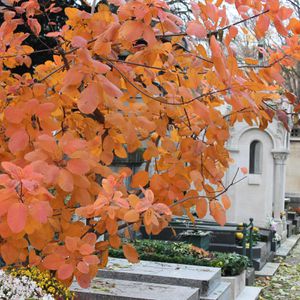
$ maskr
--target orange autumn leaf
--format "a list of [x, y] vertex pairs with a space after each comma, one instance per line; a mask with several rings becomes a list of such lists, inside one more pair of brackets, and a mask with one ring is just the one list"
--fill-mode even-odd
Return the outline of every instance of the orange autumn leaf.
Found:
[[79, 252], [83, 255], [89, 255], [93, 253], [94, 251], [94, 247], [92, 245], [85, 243], [87, 244], [83, 244], [79, 249]]
[[21, 129], [17, 131], [10, 137], [8, 145], [9, 148], [12, 153], [15, 153], [19, 151], [24, 150], [27, 146], [29, 142], [29, 137], [27, 133], [24, 129]]
[[144, 187], [149, 181], [149, 175], [147, 171], [139, 171], [139, 172], [133, 175], [132, 178], [131, 186], [134, 188], [136, 188], [140, 186]]
[[187, 31], [186, 29], [187, 34], [195, 36], [199, 38], [203, 38], [206, 37], [207, 33], [207, 31], [203, 25], [198, 22], [194, 21], [190, 21], [188, 24]]
[[[288, 92], [286, 70], [293, 73], [300, 59], [299, 37], [300, 29], [299, 16], [287, 5], [280, 0], [250, 1], [224, 0], [191, 2], [190, 21], [184, 18], [164, 1], [129, 1], [113, 0], [93, 6], [92, 12], [81, 6], [63, 8], [47, 0], [40, 8], [40, 1], [26, 0], [19, 1], [6, 0], [0, 14], [4, 22], [0, 28], [1, 57], [0, 72], [1, 165], [0, 169], [0, 254], [7, 266], [27, 263], [55, 272], [57, 277], [69, 285], [74, 278], [82, 288], [88, 288], [99, 267], [104, 268], [108, 262], [109, 247], [119, 248], [122, 244], [119, 234], [120, 225], [127, 223], [137, 232], [143, 224], [148, 234], [159, 234], [162, 229], [167, 227], [173, 215], [185, 215], [193, 222], [197, 222], [193, 208], [200, 219], [209, 214], [222, 226], [226, 221], [226, 211], [231, 206], [228, 197], [224, 195], [232, 184], [223, 187], [224, 177], [234, 161], [229, 150], [231, 134], [237, 123], [245, 122], [251, 126], [255, 124], [261, 129], [268, 128], [274, 117], [288, 129], [290, 115], [280, 106], [282, 101], [288, 101], [295, 113], [300, 109], [293, 86]], [[138, 254], [131, 244], [126, 243], [122, 248], [129, 261], [138, 262]], [[38, 47], [34, 40], [44, 35], [52, 51]], [[41, 10], [50, 13], [51, 19], [47, 27]], [[281, 35], [280, 39], [268, 40], [272, 30]], [[130, 231], [125, 227], [124, 236], [130, 239]], [[259, 42], [253, 44], [253, 32]], [[246, 168], [241, 168], [241, 173], [247, 174]], [[55, 24], [58, 14], [63, 17]], [[272, 103], [272, 110], [265, 102]]]
[[44, 267], [50, 270], [57, 270], [61, 267], [60, 266], [64, 264], [64, 259], [58, 254], [57, 254], [53, 253], [55, 254], [50, 254], [43, 259], [42, 262], [42, 263]]
[[244, 59], [245, 63], [252, 65], [254, 65], [258, 64], [258, 60], [256, 59], [250, 58], [246, 58]]
[[231, 206], [231, 202], [228, 196], [226, 195], [222, 195], [221, 197], [221, 201], [223, 205], [223, 206], [226, 210], [230, 208]]
[[128, 261], [132, 263], [136, 263], [139, 262], [139, 256], [136, 250], [132, 245], [128, 244], [123, 244], [123, 249], [124, 255]]
[[133, 210], [129, 210], [124, 216], [124, 221], [125, 221], [129, 223], [136, 222], [140, 219], [140, 215], [136, 210], [132, 209]]
[[26, 205], [22, 203], [13, 203], [8, 210], [7, 217], [7, 223], [12, 232], [17, 233], [19, 233], [24, 230], [26, 223], [28, 213], [28, 209]]
[[59, 172], [58, 181], [59, 187], [66, 192], [69, 192], [73, 191], [74, 185], [73, 177], [71, 173], [68, 171], [64, 169], [61, 169]]
[[196, 200], [196, 211], [198, 218], [204, 218], [206, 216], [208, 209], [208, 204], [206, 199], [204, 198], [200, 198]]
[[209, 205], [211, 214], [217, 223], [218, 223], [222, 226], [224, 226], [226, 222], [226, 215], [224, 207], [216, 200], [212, 200]]
[[141, 38], [142, 35], [144, 30], [144, 26], [142, 22], [134, 21], [133, 21], [129, 20], [131, 21], [126, 21], [121, 27], [119, 32], [122, 38], [123, 38], [131, 42]]
[[88, 274], [86, 274], [79, 272], [75, 274], [76, 278], [76, 279], [78, 283], [81, 288], [88, 288], [90, 286], [91, 280], [92, 279], [90, 275]]
[[57, 271], [57, 275], [58, 279], [63, 280], [65, 280], [69, 278], [73, 275], [74, 269], [73, 265], [71, 264], [64, 264], [60, 266]]
[[75, 159], [70, 159], [67, 163], [67, 164], [66, 168], [72, 173], [78, 175], [85, 175], [90, 169], [88, 162], [86, 160], [78, 158], [73, 158]]
[[78, 101], [78, 107], [80, 111], [86, 114], [89, 114], [94, 112], [100, 102], [99, 94], [97, 86], [95, 83], [91, 83], [83, 90]]
[[118, 249], [121, 245], [121, 239], [117, 234], [115, 235], [110, 235], [109, 238], [109, 242], [112, 247], [116, 249]]

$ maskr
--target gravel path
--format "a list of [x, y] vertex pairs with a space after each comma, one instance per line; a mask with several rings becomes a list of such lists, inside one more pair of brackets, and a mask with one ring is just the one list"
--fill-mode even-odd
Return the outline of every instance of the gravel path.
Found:
[[284, 260], [280, 260], [281, 264], [276, 273], [273, 277], [264, 277], [256, 279], [256, 285], [264, 288], [263, 289], [261, 295], [260, 300], [300, 300], [300, 242], [299, 242], [292, 251], [290, 256], [289, 256]]

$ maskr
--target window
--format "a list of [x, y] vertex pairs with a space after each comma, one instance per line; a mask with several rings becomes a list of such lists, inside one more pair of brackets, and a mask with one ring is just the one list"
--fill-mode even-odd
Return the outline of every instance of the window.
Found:
[[251, 174], [261, 174], [262, 172], [262, 143], [256, 140], [254, 141], [252, 141], [250, 145], [250, 153], [249, 172]]
[[293, 128], [291, 132], [291, 137], [295, 137], [299, 138], [300, 136], [300, 128], [299, 127], [297, 128]]

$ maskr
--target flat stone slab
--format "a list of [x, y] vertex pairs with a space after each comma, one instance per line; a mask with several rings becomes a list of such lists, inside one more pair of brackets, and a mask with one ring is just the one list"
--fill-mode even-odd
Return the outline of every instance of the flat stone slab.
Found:
[[281, 245], [277, 250], [276, 252], [276, 256], [280, 256], [284, 257], [288, 256], [293, 247], [295, 246], [298, 241], [300, 237], [300, 233], [299, 235], [294, 235], [287, 238]]
[[71, 291], [75, 292], [79, 300], [165, 300], [169, 299], [176, 300], [199, 300], [199, 289], [195, 288], [157, 284], [141, 282], [136, 282], [123, 280], [96, 278], [91, 282], [91, 287], [87, 289], [83, 289], [75, 282], [70, 286]]
[[238, 295], [237, 300], [257, 300], [259, 297], [260, 291], [261, 293], [262, 288], [256, 287], [248, 287], [246, 286], [239, 296]]
[[277, 263], [267, 262], [263, 268], [259, 271], [255, 271], [255, 276], [260, 277], [273, 276], [277, 270], [280, 265], [280, 263]]
[[141, 261], [137, 264], [131, 264], [126, 259], [110, 258], [107, 267], [98, 271], [98, 277], [109, 278], [133, 281], [140, 281], [150, 283], [157, 283], [161, 284], [185, 286], [199, 289], [201, 295], [208, 295], [221, 281], [221, 269], [217, 268], [206, 267], [189, 265], [157, 262], [145, 261]]

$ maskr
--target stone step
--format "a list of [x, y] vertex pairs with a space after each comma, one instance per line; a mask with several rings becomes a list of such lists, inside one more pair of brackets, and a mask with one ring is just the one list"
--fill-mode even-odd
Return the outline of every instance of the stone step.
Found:
[[140, 281], [150, 283], [155, 283], [171, 285], [176, 285], [199, 288], [200, 294], [206, 296], [218, 286], [221, 282], [221, 268], [216, 268], [188, 265], [168, 263], [145, 261], [141, 261], [137, 264], [131, 264], [126, 259], [110, 258], [108, 265], [105, 269], [100, 269], [97, 276], [103, 278], [109, 278], [133, 281]]
[[277, 250], [275, 254], [276, 256], [280, 256], [284, 257], [288, 256], [290, 252], [296, 244], [298, 241], [300, 237], [299, 233], [298, 235], [292, 236], [287, 238], [281, 245]]
[[76, 292], [76, 299], [85, 300], [163, 300], [167, 299], [178, 300], [199, 300], [199, 289], [195, 288], [186, 287], [170, 285], [148, 283], [123, 280], [96, 278], [91, 282], [91, 287], [87, 289], [83, 289], [75, 282], [70, 286], [71, 291]]
[[255, 275], [256, 277], [260, 277], [273, 276], [277, 270], [280, 265], [280, 263], [267, 262], [264, 267], [260, 270], [259, 271], [255, 271]]
[[261, 288], [257, 287], [250, 287], [246, 286], [239, 296], [238, 296], [236, 300], [257, 300], [259, 297], [260, 291], [261, 293]]
[[231, 284], [227, 282], [221, 282], [215, 289], [206, 296], [200, 296], [200, 300], [233, 300], [230, 288]]

